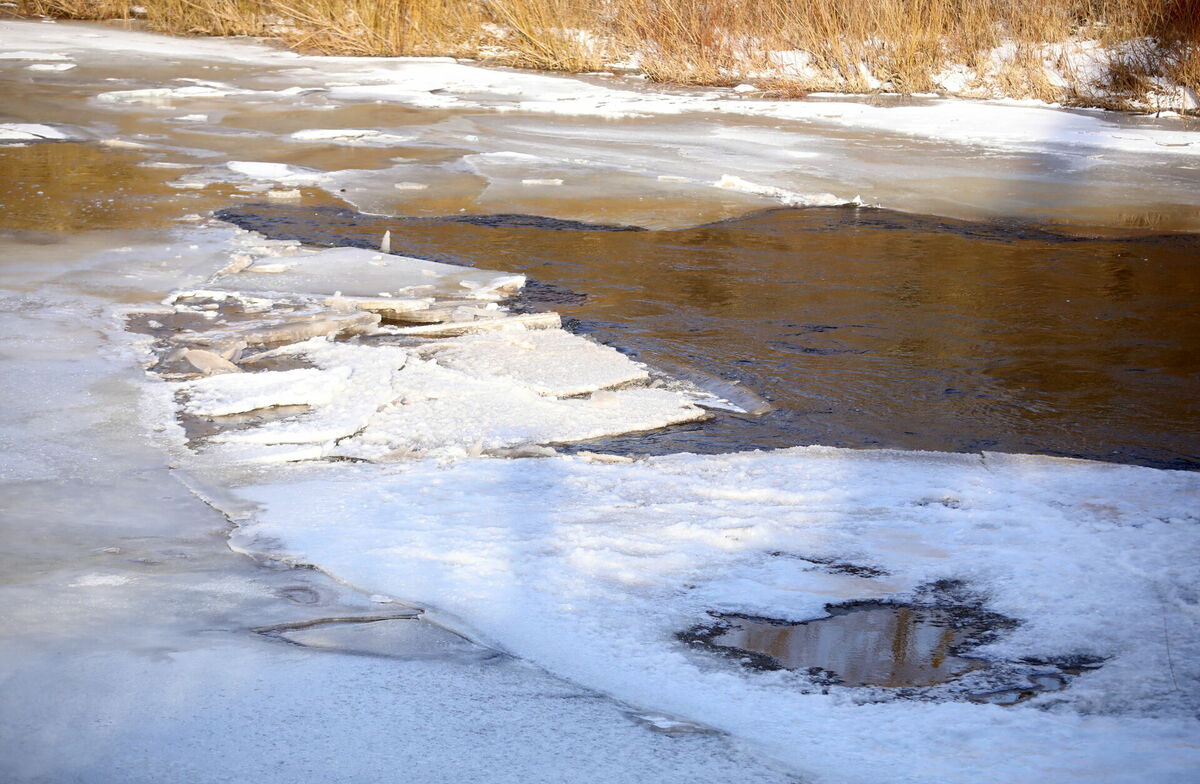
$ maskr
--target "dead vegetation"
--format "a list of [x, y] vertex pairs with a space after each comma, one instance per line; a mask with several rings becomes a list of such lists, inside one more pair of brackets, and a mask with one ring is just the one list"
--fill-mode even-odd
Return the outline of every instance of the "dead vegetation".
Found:
[[[592, 71], [625, 64], [660, 82], [727, 86], [747, 81], [774, 95], [802, 95], [812, 90], [916, 92], [934, 91], [1060, 100], [1093, 105], [1126, 105], [1161, 91], [1168, 82], [1200, 90], [1200, 0], [743, 0], [179, 0], [19, 0], [23, 14], [82, 19], [143, 17], [154, 30], [180, 34], [272, 36], [300, 50], [329, 54], [368, 55], [453, 55], [547, 70]], [[946, 87], [947, 68], [964, 74], [956, 90]]]

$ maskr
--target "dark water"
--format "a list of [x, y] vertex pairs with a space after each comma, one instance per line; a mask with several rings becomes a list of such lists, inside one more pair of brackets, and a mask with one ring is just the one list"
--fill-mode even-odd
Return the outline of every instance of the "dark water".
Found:
[[1123, 238], [1062, 236], [1036, 227], [954, 222], [871, 209], [831, 208], [774, 210], [712, 225], [674, 231], [598, 231], [501, 219], [472, 222], [363, 216], [348, 210], [250, 205], [222, 216], [272, 236], [317, 243], [376, 246], [384, 229], [391, 230], [393, 251], [445, 261], [525, 272], [533, 279], [526, 306], [561, 311], [571, 326], [647, 361], [683, 365], [740, 381], [772, 400], [777, 410], [760, 418], [721, 416], [713, 421], [588, 445], [634, 452], [712, 451], [807, 444], [935, 450], [1038, 453], [1192, 470], [1200, 467], [1200, 238], [1193, 234]]

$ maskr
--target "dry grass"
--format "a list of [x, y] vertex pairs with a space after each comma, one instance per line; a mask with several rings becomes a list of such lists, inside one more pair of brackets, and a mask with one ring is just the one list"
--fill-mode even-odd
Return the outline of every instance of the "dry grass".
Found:
[[[937, 75], [953, 63], [975, 72], [974, 93], [1101, 103], [1143, 97], [1159, 78], [1200, 89], [1200, 0], [140, 0], [154, 29], [182, 34], [275, 35], [298, 49], [330, 54], [471, 56], [539, 69], [589, 71], [631, 56], [652, 80], [722, 86], [750, 80], [772, 95], [800, 95], [812, 90], [921, 92], [938, 88]], [[89, 19], [128, 16], [127, 0], [20, 0], [26, 14]], [[1094, 73], [1072, 73], [1060, 43], [1094, 38], [1108, 51], [1106, 96], [1094, 88]], [[771, 59], [770, 52], [804, 51], [808, 67], [788, 70]], [[1068, 84], [1054, 83], [1046, 74], [1046, 64], [1058, 65]], [[1006, 57], [992, 56], [1004, 45]]]

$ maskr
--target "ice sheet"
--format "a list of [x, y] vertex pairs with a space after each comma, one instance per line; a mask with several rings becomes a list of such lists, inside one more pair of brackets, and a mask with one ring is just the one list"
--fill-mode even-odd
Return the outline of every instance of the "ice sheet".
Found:
[[510, 379], [540, 394], [558, 397], [578, 395], [650, 379], [647, 370], [613, 349], [559, 329], [508, 331], [497, 334], [465, 336], [436, 350], [435, 359], [442, 366], [461, 371], [475, 378], [497, 377]]
[[340, 295], [376, 298], [382, 292], [403, 296], [410, 287], [416, 287], [420, 296], [438, 295], [464, 297], [475, 291], [487, 292], [484, 298], [498, 300], [518, 290], [524, 282], [523, 276], [516, 276], [354, 248], [337, 248], [304, 255], [290, 256], [280, 264], [286, 265], [279, 271], [256, 273], [253, 266], [239, 273], [217, 277], [212, 283], [211, 288], [227, 291], [276, 292], [331, 296]]
[[[579, 459], [467, 460], [453, 465], [324, 469], [239, 491], [263, 510], [235, 536], [239, 546], [316, 564], [363, 589], [416, 601], [458, 621], [474, 638], [493, 642], [564, 677], [641, 705], [724, 729], [819, 779], [852, 782], [905, 782], [1186, 781], [1200, 761], [1195, 744], [1200, 638], [1194, 619], [1200, 478], [1193, 474], [1044, 458], [856, 451], [816, 447], [714, 457], [682, 455], [608, 466]], [[983, 652], [995, 657], [1089, 654], [1110, 657], [1103, 667], [1033, 705], [1010, 708], [957, 702], [860, 704], [843, 690], [803, 689], [804, 675], [743, 671], [734, 663], [687, 651], [672, 635], [718, 610], [794, 619], [818, 617], [827, 602], [904, 595], [923, 583], [958, 578], [987, 596], [987, 607], [1022, 620], [1022, 626]], [[870, 564], [888, 574], [871, 579], [827, 573], [805, 556]]]
[[439, 366], [434, 361], [410, 360], [396, 380], [398, 402], [382, 410], [359, 435], [341, 442], [333, 454], [367, 460], [399, 459], [425, 455], [459, 456], [524, 446], [566, 443], [612, 435], [649, 430], [704, 418], [705, 412], [680, 393], [649, 388], [597, 392], [586, 398], [558, 399], [545, 396], [517, 381], [480, 372], [478, 376]]

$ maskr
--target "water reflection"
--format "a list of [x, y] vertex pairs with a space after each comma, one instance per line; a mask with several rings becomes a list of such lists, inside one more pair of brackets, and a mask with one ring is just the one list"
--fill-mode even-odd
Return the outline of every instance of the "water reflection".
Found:
[[723, 619], [724, 629], [706, 642], [713, 647], [758, 654], [766, 659], [767, 666], [799, 670], [817, 670], [833, 674], [841, 684], [851, 686], [916, 687], [943, 683], [984, 665], [982, 660], [956, 656], [954, 651], [968, 643], [972, 633], [985, 632], [985, 628], [970, 628], [944, 608], [877, 604], [810, 622], [790, 624], [762, 619], [730, 616]]

